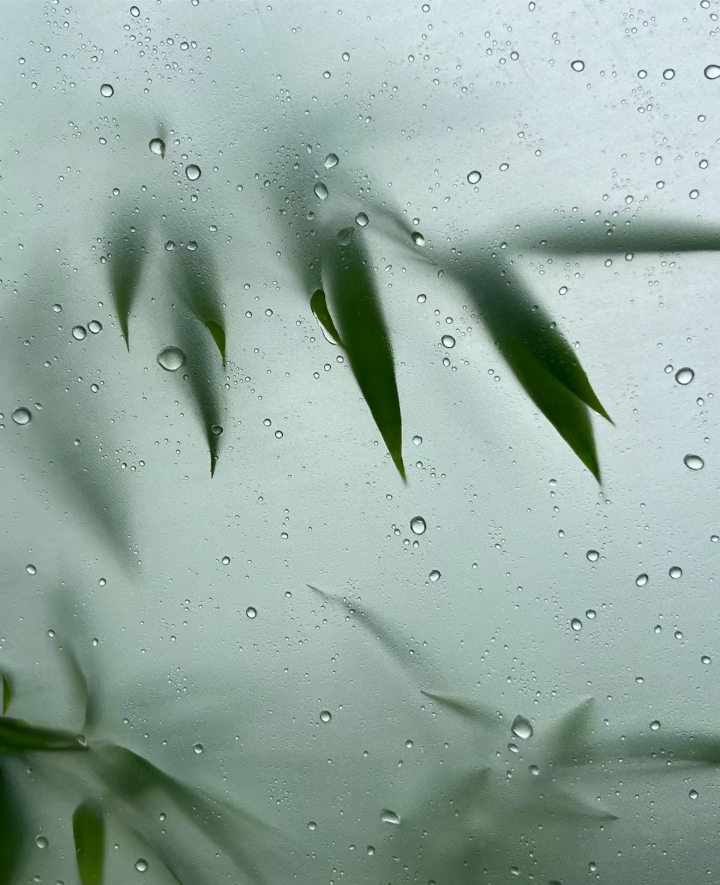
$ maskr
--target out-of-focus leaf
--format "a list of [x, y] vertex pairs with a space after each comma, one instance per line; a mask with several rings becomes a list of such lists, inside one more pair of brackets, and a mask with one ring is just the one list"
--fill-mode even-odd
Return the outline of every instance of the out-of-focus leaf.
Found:
[[322, 289], [318, 289], [312, 294], [310, 302], [311, 309], [319, 322], [326, 335], [332, 343], [342, 345], [339, 333], [336, 328], [328, 309], [326, 301], [325, 294]]
[[498, 726], [498, 713], [485, 705], [456, 696], [422, 690], [421, 693], [435, 702], [461, 716], [483, 724], [487, 726]]
[[226, 366], [226, 338], [224, 330], [218, 323], [211, 320], [206, 320], [205, 325], [212, 336], [219, 350], [223, 360], [223, 366]]
[[82, 885], [102, 885], [103, 880], [105, 853], [105, 823], [102, 811], [98, 804], [89, 800], [80, 804], [74, 812], [72, 822], [78, 871]]
[[335, 245], [326, 249], [323, 258], [324, 291], [329, 294], [341, 339], [357, 382], [401, 477], [405, 480], [405, 470], [402, 455], [402, 422], [391, 343], [362, 239], [358, 233], [345, 248]]
[[2, 716], [0, 720], [0, 754], [21, 754], [26, 752], [47, 751], [86, 751], [88, 746], [80, 740], [76, 734], [66, 731], [33, 726], [22, 720]]
[[66, 663], [75, 689], [80, 698], [84, 708], [83, 724], [82, 728], [83, 732], [92, 728], [96, 725], [98, 716], [97, 701], [94, 694], [90, 689], [89, 683], [85, 671], [72, 648], [66, 645], [63, 649], [63, 656]]
[[2, 714], [5, 715], [11, 703], [14, 693], [14, 688], [13, 681], [7, 672], [5, 672], [0, 674], [0, 681], [2, 684]]
[[594, 708], [594, 698], [587, 698], [563, 716], [551, 731], [547, 739], [550, 750], [550, 761], [560, 763], [573, 761], [591, 745], [593, 736], [591, 721]]
[[178, 866], [177, 859], [177, 849], [173, 850], [174, 861], [170, 861], [166, 852], [162, 850], [155, 840], [151, 841], [136, 829], [130, 828], [134, 836], [149, 849], [151, 853], [155, 855], [178, 885], [187, 885], [192, 881], [200, 881], [196, 872], [191, 879], [187, 874], [182, 878], [177, 871]]
[[28, 827], [21, 800], [15, 787], [10, 778], [6, 764], [0, 763], [0, 885], [14, 885], [25, 845], [29, 841]]
[[226, 340], [224, 312], [220, 287], [209, 253], [202, 246], [194, 251], [182, 250], [178, 257], [174, 275], [176, 288], [189, 310], [208, 330], [222, 358], [223, 368], [226, 363]]
[[114, 226], [109, 243], [110, 253], [107, 263], [113, 300], [124, 340], [129, 351], [129, 316], [138, 293], [139, 284], [146, 253], [145, 234], [136, 230], [131, 231], [129, 223], [125, 229], [118, 223]]
[[487, 260], [481, 260], [473, 271], [463, 273], [460, 278], [504, 358], [530, 397], [596, 478], [600, 481], [600, 470], [593, 431], [587, 410], [588, 405], [604, 417], [609, 417], [595, 394], [577, 357], [567, 341], [552, 325], [544, 311], [530, 304], [519, 283], [513, 277], [509, 269], [502, 270]]
[[513, 813], [518, 817], [544, 825], [551, 820], [562, 821], [573, 821], [579, 819], [592, 819], [600, 821], [609, 821], [618, 820], [617, 816], [603, 809], [592, 805], [545, 779], [533, 785], [532, 793], [537, 793], [537, 798], [531, 798], [513, 807]]
[[643, 765], [672, 762], [668, 770], [677, 770], [680, 764], [714, 766], [720, 766], [720, 736], [715, 734], [695, 734], [678, 732], [663, 728], [648, 734], [635, 734], [627, 735], [615, 741], [607, 740], [596, 742], [583, 753], [577, 753], [575, 761], [579, 764], [608, 764], [615, 763]]

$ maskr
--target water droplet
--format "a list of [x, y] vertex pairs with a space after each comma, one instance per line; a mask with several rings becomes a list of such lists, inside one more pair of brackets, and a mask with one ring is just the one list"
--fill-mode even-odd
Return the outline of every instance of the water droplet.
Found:
[[31, 575], [35, 575], [37, 573], [37, 569], [35, 565], [33, 564], [28, 564], [27, 566], [26, 564], [26, 569], [27, 573]]
[[30, 412], [27, 408], [21, 407], [14, 410], [12, 414], [12, 418], [15, 423], [22, 426], [30, 423], [32, 417]]
[[382, 822], [395, 825], [399, 825], [401, 821], [400, 817], [394, 811], [387, 809], [383, 809], [381, 812], [380, 818]]
[[147, 871], [149, 865], [147, 861], [143, 858], [138, 858], [134, 865], [136, 870], [139, 872], [143, 872]]
[[650, 723], [650, 726], [651, 730], [656, 731], [660, 729], [661, 725], [661, 723], [657, 720], [655, 720]]
[[201, 170], [199, 166], [195, 164], [189, 164], [185, 170], [186, 177], [191, 181], [195, 181], [199, 179], [201, 175]]
[[370, 856], [374, 855], [375, 851], [375, 850], [374, 846], [368, 844], [367, 849], [367, 854]]
[[581, 60], [575, 60], [571, 62], [571, 69], [577, 72], [582, 72], [585, 67], [585, 63]]
[[326, 710], [323, 710], [320, 714], [320, 720], [324, 723], [328, 723], [330, 722], [332, 717], [330, 712]]
[[699, 470], [704, 467], [704, 463], [703, 459], [699, 456], [694, 454], [687, 454], [683, 460], [684, 464], [691, 470]]
[[697, 799], [699, 794], [697, 790], [693, 789], [691, 789], [688, 794], [690, 799]]
[[137, 17], [140, 15], [140, 11], [138, 7], [136, 6], [131, 6], [130, 9], [130, 13], [133, 17]]
[[675, 375], [675, 379], [677, 383], [683, 386], [689, 384], [694, 378], [694, 371], [688, 367], [684, 367], [679, 369]]
[[165, 243], [165, 247], [164, 247], [166, 251], [173, 251], [175, 247], [175, 243], [171, 240], [170, 240]]
[[47, 838], [43, 835], [39, 835], [35, 837], [35, 842], [38, 848], [44, 849], [47, 848], [49, 843]]
[[358, 226], [363, 227], [368, 225], [369, 221], [368, 217], [365, 213], [361, 212], [355, 216], [355, 222]]
[[596, 616], [596, 611], [592, 609], [588, 609], [586, 612], [586, 617], [589, 619], [594, 619]]
[[511, 726], [511, 731], [514, 736], [523, 740], [529, 739], [533, 733], [533, 729], [531, 724], [527, 719], [519, 715], [515, 717], [515, 718]]
[[53, 308], [54, 312], [58, 313], [62, 311], [62, 305], [58, 303], [57, 303], [53, 305]]
[[677, 629], [674, 633], [674, 637], [678, 640], [682, 640], [683, 636], [682, 631], [678, 630]]
[[707, 159], [701, 159], [699, 162], [699, 168], [704, 169], [708, 168], [709, 163]]
[[313, 831], [316, 829], [317, 825], [315, 821], [309, 821], [308, 826], [309, 831]]
[[165, 142], [160, 138], [156, 137], [151, 139], [149, 143], [149, 148], [151, 152], [164, 158], [165, 150]]
[[415, 246], [421, 247], [425, 245], [425, 239], [422, 233], [416, 231], [411, 234], [411, 238]]
[[644, 586], [648, 581], [648, 576], [646, 573], [642, 573], [637, 576], [635, 580], [635, 584], [639, 587]]
[[678, 579], [683, 575], [682, 569], [678, 566], [674, 566], [669, 569], [669, 576], [674, 579]]
[[338, 165], [339, 159], [337, 155], [333, 153], [329, 153], [325, 159], [324, 164], [324, 168], [328, 169], [332, 168]]
[[712, 80], [720, 78], [720, 66], [712, 64], [705, 67], [704, 72], [704, 76], [708, 79]]
[[702, 655], [701, 658], [701, 663], [704, 665], [710, 665], [711, 663], [711, 658], [707, 655]]
[[195, 754], [199, 755], [203, 753], [204, 751], [204, 747], [202, 743], [197, 743], [193, 746], [193, 750]]
[[418, 435], [412, 436], [412, 440], [413, 444], [418, 446], [422, 444], [422, 437]]
[[665, 80], [670, 80], [674, 78], [675, 74], [675, 73], [674, 69], [669, 68], [664, 70], [662, 75]]
[[539, 767], [535, 764], [531, 764], [529, 767], [529, 772], [534, 775], [537, 776], [540, 772]]
[[325, 184], [321, 182], [317, 182], [314, 186], [313, 190], [317, 198], [321, 200], [326, 200], [329, 194], [328, 189]]
[[100, 92], [103, 97], [112, 97], [114, 93], [114, 89], [113, 89], [112, 85], [105, 83], [107, 84], [102, 84], [100, 88]]
[[454, 347], [456, 343], [455, 338], [450, 335], [442, 335], [441, 342], [444, 347], [449, 349]]
[[223, 427], [220, 425], [216, 424], [211, 426], [211, 431], [214, 435], [218, 436], [222, 434], [223, 432]]
[[637, 72], [637, 76], [641, 79], [645, 79], [647, 76], [647, 71], [646, 71], [642, 69]]
[[586, 552], [586, 557], [589, 561], [594, 562], [598, 560], [600, 555], [598, 551], [593, 549], [591, 549]]
[[47, 634], [49, 638], [54, 638], [55, 636], [55, 631], [52, 629], [48, 629]]
[[699, 196], [699, 190], [695, 189], [694, 189], [689, 192], [689, 198], [694, 200], [698, 198]]
[[246, 616], [251, 619], [252, 619], [256, 618], [257, 614], [257, 612], [255, 608], [251, 606], [249, 606], [246, 610]]
[[582, 621], [578, 618], [573, 618], [571, 621], [571, 626], [573, 630], [577, 632], [581, 631], [583, 626]]
[[223, 565], [227, 565], [230, 564], [230, 560], [231, 561], [229, 556], [224, 556], [222, 559], [222, 563]]
[[72, 328], [72, 336], [77, 340], [82, 340], [86, 338], [87, 334], [85, 327], [81, 325], [77, 325]]
[[100, 322], [93, 320], [88, 323], [88, 330], [93, 334], [99, 334], [102, 330], [102, 326]]
[[467, 181], [471, 184], [477, 184], [481, 179], [481, 173], [477, 170], [473, 170], [467, 174]]
[[156, 359], [159, 365], [166, 371], [173, 372], [181, 368], [186, 363], [186, 355], [180, 348], [173, 346], [168, 346], [159, 352]]
[[411, 519], [410, 523], [410, 527], [413, 533], [418, 535], [422, 535], [426, 530], [426, 523], [424, 519], [420, 516], [416, 516]]
[[719, 536], [715, 534], [711, 535], [710, 540], [712, 543], [716, 543], [720, 542], [720, 536]]
[[441, 573], [437, 570], [433, 569], [429, 574], [429, 579], [431, 582], [435, 582], [439, 580], [441, 576]]
[[418, 303], [425, 303], [427, 299], [427, 298], [426, 294], [422, 293], [418, 294], [417, 299], [416, 299]]

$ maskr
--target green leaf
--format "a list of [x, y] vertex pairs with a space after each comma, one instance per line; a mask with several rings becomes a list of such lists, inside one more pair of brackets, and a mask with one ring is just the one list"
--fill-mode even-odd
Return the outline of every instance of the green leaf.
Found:
[[557, 724], [551, 731], [547, 739], [550, 748], [552, 763], [574, 762], [591, 745], [593, 734], [591, 721], [595, 706], [593, 698], [587, 698], [563, 716]]
[[90, 689], [86, 673], [72, 648], [68, 645], [63, 645], [63, 656], [66, 663], [75, 689], [81, 700], [84, 710], [82, 728], [83, 732], [92, 728], [96, 725], [98, 716], [97, 701]]
[[324, 289], [330, 296], [340, 335], [357, 382], [400, 475], [405, 481], [405, 470], [402, 457], [402, 423], [392, 350], [386, 325], [361, 236], [357, 234], [346, 247], [333, 246], [326, 249], [323, 264]]
[[14, 695], [14, 687], [12, 679], [7, 672], [0, 674], [0, 680], [2, 683], [2, 712], [4, 716], [7, 711]]
[[220, 324], [211, 320], [206, 320], [205, 325], [212, 336], [223, 359], [223, 366], [226, 366], [226, 338], [224, 330], [220, 325]]
[[422, 690], [422, 694], [444, 707], [465, 718], [480, 722], [488, 726], [498, 726], [498, 713], [490, 708], [472, 701], [456, 696]]
[[516, 805], [513, 810], [515, 815], [519, 818], [523, 818], [541, 825], [547, 825], [552, 818], [557, 821], [572, 821], [580, 819], [592, 819], [600, 821], [613, 821], [619, 819], [616, 815], [592, 804], [570, 793], [553, 783], [546, 780], [542, 780], [533, 785], [532, 793], [537, 794], [537, 798], [529, 799]]
[[194, 251], [183, 250], [178, 257], [174, 277], [176, 288], [189, 310], [209, 331], [222, 358], [223, 368], [226, 363], [226, 339], [224, 313], [221, 290], [209, 252], [202, 246]]
[[122, 334], [129, 351], [129, 316], [137, 296], [146, 250], [144, 234], [131, 230], [129, 223], [125, 233], [117, 224], [110, 237], [109, 246], [112, 251], [108, 257], [108, 269], [112, 295]]
[[0, 885], [15, 885], [16, 877], [25, 846], [28, 841], [28, 825], [17, 789], [10, 779], [7, 765], [0, 762]]
[[66, 731], [33, 726], [22, 720], [2, 716], [0, 720], [0, 754], [21, 754], [26, 752], [45, 751], [87, 751], [87, 745], [80, 740], [76, 734]]
[[76, 809], [73, 816], [73, 831], [78, 870], [82, 885], [102, 885], [103, 879], [105, 852], [105, 823], [102, 811], [98, 804], [89, 800], [80, 804]]
[[318, 289], [312, 294], [310, 302], [311, 309], [318, 320], [326, 335], [332, 343], [342, 345], [340, 335], [336, 328], [328, 309], [325, 294], [322, 289]]

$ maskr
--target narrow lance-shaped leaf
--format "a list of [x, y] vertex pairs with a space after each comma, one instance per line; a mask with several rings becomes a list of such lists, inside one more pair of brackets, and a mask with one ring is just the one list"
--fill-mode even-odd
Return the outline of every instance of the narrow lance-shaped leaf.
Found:
[[105, 823], [101, 808], [97, 803], [88, 800], [80, 804], [74, 812], [72, 822], [78, 871], [82, 885], [102, 885], [103, 880], [105, 853]]
[[11, 677], [7, 672], [0, 674], [0, 682], [2, 682], [2, 713], [5, 715], [11, 703], [14, 693], [14, 686]]
[[66, 731], [33, 726], [22, 720], [2, 716], [0, 720], [0, 754], [12, 754], [19, 755], [27, 752], [48, 751], [87, 751], [87, 746], [73, 733]]
[[130, 224], [125, 231], [116, 223], [110, 241], [111, 253], [108, 260], [108, 267], [112, 295], [122, 334], [129, 351], [129, 316], [138, 293], [139, 283], [146, 254], [145, 236], [137, 231], [130, 231]]
[[593, 734], [591, 723], [592, 714], [594, 710], [594, 698], [588, 698], [579, 704], [562, 717], [552, 730], [547, 740], [550, 747], [550, 758], [553, 763], [573, 762], [591, 746]]
[[422, 690], [422, 694], [442, 706], [463, 717], [474, 721], [478, 721], [487, 726], [496, 726], [498, 722], [498, 713], [485, 705], [456, 696]]
[[326, 301], [325, 293], [321, 289], [317, 289], [313, 294], [310, 300], [311, 309], [318, 320], [324, 332], [331, 343], [342, 345], [342, 341], [329, 312]]
[[10, 778], [7, 763], [0, 763], [0, 885], [14, 885], [24, 849], [29, 839], [28, 826], [21, 799], [15, 786]]
[[358, 233], [347, 246], [328, 245], [323, 256], [323, 268], [324, 290], [329, 294], [341, 339], [357, 382], [390, 454], [401, 476], [405, 481], [405, 471], [402, 455], [402, 422], [391, 343], [362, 240]]
[[617, 763], [642, 765], [673, 762], [672, 770], [676, 769], [680, 763], [694, 765], [720, 766], [720, 734], [697, 734], [683, 733], [662, 727], [648, 734], [638, 733], [627, 735], [617, 739], [605, 739], [595, 742], [583, 751], [576, 753], [573, 762], [581, 764]]
[[142, 843], [155, 855], [178, 885], [188, 885], [189, 881], [197, 880], [197, 873], [191, 879], [187, 874], [183, 879], [177, 871], [178, 866], [177, 859], [177, 849], [173, 849], [174, 861], [170, 861], [167, 853], [163, 851], [157, 843], [147, 838], [136, 829], [130, 828], [133, 835]]
[[66, 663], [75, 689], [81, 700], [84, 710], [82, 727], [83, 731], [93, 728], [97, 722], [98, 712], [96, 699], [90, 688], [86, 674], [75, 653], [67, 644], [63, 650]]
[[207, 250], [202, 247], [193, 251], [183, 250], [179, 256], [175, 276], [176, 287], [191, 313], [203, 324], [210, 334], [222, 358], [223, 368], [226, 364], [226, 340], [224, 311], [220, 288], [215, 270]]

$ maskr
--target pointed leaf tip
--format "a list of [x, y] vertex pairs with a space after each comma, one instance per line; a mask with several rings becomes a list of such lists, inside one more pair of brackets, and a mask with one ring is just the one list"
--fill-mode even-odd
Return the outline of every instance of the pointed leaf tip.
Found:
[[224, 367], [226, 363], [226, 337], [224, 329], [218, 322], [211, 320], [205, 320], [204, 324], [210, 333], [221, 355]]
[[3, 716], [7, 711], [13, 698], [14, 690], [13, 683], [7, 674], [0, 674], [0, 682], [2, 682], [2, 710]]
[[330, 338], [332, 342], [342, 346], [342, 340], [331, 316], [327, 306], [325, 292], [321, 289], [317, 289], [311, 297], [310, 302], [311, 309], [324, 331]]

